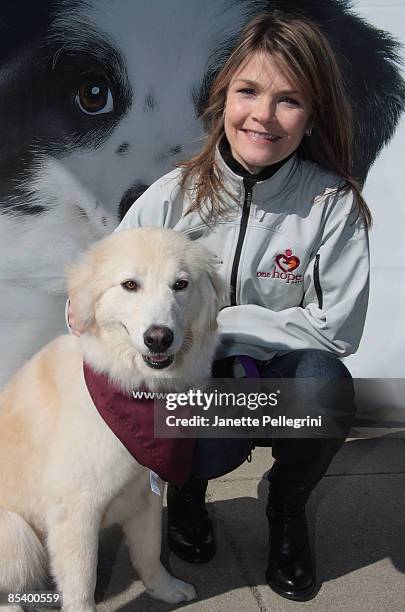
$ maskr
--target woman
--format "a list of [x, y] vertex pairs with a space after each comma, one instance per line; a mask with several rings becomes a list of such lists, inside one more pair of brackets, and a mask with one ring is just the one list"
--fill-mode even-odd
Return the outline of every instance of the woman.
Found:
[[[245, 27], [235, 47], [212, 86], [208, 106], [203, 116], [207, 137], [201, 152], [152, 185], [131, 207], [118, 229], [155, 225], [173, 228], [201, 241], [217, 258], [219, 271], [229, 287], [229, 301], [218, 317], [221, 342], [213, 375], [230, 373], [234, 356], [243, 355], [254, 359], [262, 377], [335, 379], [339, 383], [320, 395], [315, 388], [306, 395], [306, 415], [320, 416], [344, 409], [339, 438], [273, 438], [272, 451], [275, 461], [269, 475], [270, 487], [267, 513], [270, 530], [270, 552], [266, 579], [273, 590], [285, 597], [302, 601], [312, 597], [315, 589], [314, 569], [309, 545], [305, 509], [309, 495], [326, 470], [347, 435], [355, 411], [351, 377], [339, 358], [356, 351], [361, 336], [367, 307], [369, 265], [367, 227], [372, 219], [351, 172], [351, 114], [338, 68], [328, 41], [314, 24], [306, 20], [290, 18], [278, 12], [257, 17]], [[208, 561], [216, 552], [212, 525], [205, 508], [206, 480], [193, 478], [181, 490], [168, 486], [169, 545], [181, 558], [194, 562]]]

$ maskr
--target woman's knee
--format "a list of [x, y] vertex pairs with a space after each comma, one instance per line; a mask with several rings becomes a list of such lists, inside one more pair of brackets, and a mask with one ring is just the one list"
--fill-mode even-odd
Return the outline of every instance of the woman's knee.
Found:
[[347, 368], [336, 355], [330, 352], [317, 349], [302, 349], [290, 352], [280, 357], [274, 359], [269, 366], [269, 372], [274, 368], [285, 377], [298, 378], [347, 379], [351, 379], [351, 374]]
[[347, 368], [334, 354], [324, 351], [313, 349], [293, 351], [273, 360], [269, 365], [269, 369], [263, 372], [263, 376], [275, 377], [282, 377], [287, 382], [288, 402], [286, 409], [294, 416], [322, 416], [325, 427], [329, 422], [331, 430], [327, 435], [331, 437], [340, 438], [349, 431], [356, 409], [354, 401], [354, 387], [352, 378]]

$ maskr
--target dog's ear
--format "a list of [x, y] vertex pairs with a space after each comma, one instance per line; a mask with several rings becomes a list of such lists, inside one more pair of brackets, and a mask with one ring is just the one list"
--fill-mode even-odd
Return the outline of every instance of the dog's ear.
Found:
[[86, 253], [79, 262], [68, 267], [67, 271], [68, 283], [68, 289], [70, 304], [74, 319], [75, 329], [81, 333], [88, 330], [95, 325], [95, 304], [98, 297], [94, 280], [95, 274], [94, 263], [90, 253]]
[[211, 331], [215, 331], [218, 327], [217, 322], [217, 316], [219, 311], [226, 302], [226, 287], [216, 270], [214, 264], [210, 264], [206, 271], [204, 272], [200, 287], [203, 309], [207, 318], [208, 329]]

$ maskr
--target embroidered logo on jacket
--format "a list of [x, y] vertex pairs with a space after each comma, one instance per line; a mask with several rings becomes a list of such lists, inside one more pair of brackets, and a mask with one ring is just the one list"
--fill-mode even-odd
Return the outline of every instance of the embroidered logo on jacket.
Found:
[[282, 280], [287, 284], [298, 284], [303, 282], [303, 274], [295, 274], [292, 272], [300, 266], [300, 260], [297, 256], [293, 255], [291, 249], [286, 249], [285, 253], [276, 254], [275, 259], [276, 264], [272, 271], [257, 271], [257, 278], [273, 278]]
[[291, 272], [297, 268], [300, 264], [299, 258], [293, 255], [291, 249], [286, 249], [285, 253], [279, 254], [275, 257], [277, 266], [284, 272]]

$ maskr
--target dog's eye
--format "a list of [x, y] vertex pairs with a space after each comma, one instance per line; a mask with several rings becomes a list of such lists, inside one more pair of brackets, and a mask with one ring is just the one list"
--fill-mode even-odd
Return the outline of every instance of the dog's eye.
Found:
[[133, 280], [128, 280], [126, 281], [121, 283], [121, 286], [128, 291], [136, 291], [139, 289], [139, 285]]
[[184, 279], [179, 279], [174, 283], [173, 288], [176, 291], [181, 291], [187, 288], [188, 284], [188, 281]]
[[114, 104], [111, 90], [106, 80], [102, 75], [92, 74], [87, 74], [84, 78], [76, 93], [75, 101], [80, 110], [87, 115], [96, 115], [108, 113], [114, 110]]

